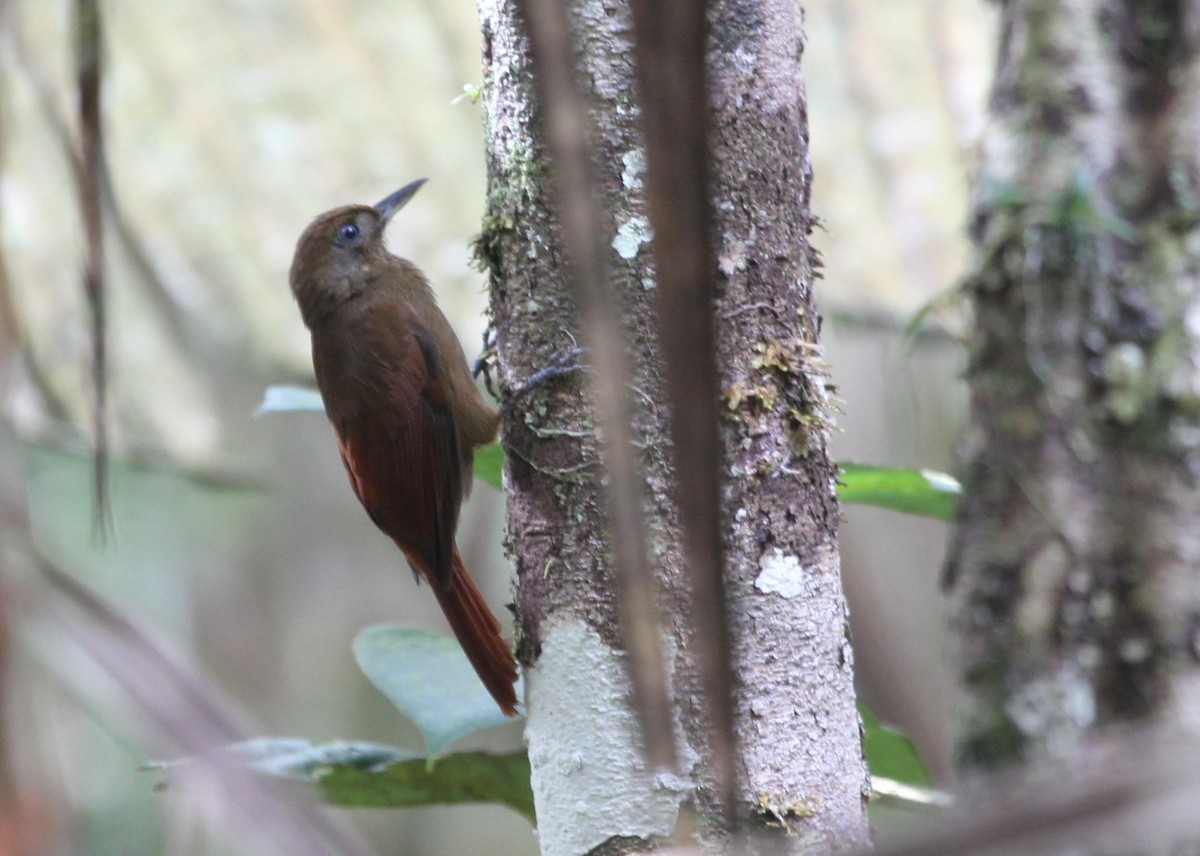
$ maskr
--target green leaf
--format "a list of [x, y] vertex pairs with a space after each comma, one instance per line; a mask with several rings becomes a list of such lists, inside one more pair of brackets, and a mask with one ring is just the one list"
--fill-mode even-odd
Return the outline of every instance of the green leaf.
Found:
[[497, 489], [502, 490], [502, 472], [504, 456], [502, 446], [498, 443], [492, 443], [475, 449], [475, 453], [473, 470], [475, 477]]
[[853, 463], [839, 463], [839, 497], [843, 502], [866, 504], [943, 520], [952, 520], [961, 490], [959, 482], [950, 475], [934, 471], [885, 467]]
[[[528, 758], [524, 752], [496, 755], [480, 752], [458, 753], [441, 758], [431, 769], [426, 760], [403, 748], [374, 743], [341, 741], [319, 744], [300, 738], [260, 737], [233, 744], [222, 750], [229, 756], [260, 775], [316, 786], [323, 801], [349, 807], [408, 807], [475, 802], [494, 802], [511, 807], [533, 822], [534, 810]], [[170, 774], [172, 769], [191, 762], [185, 759], [176, 761], [152, 761], [143, 768]]]
[[388, 807], [475, 802], [495, 802], [510, 806], [534, 823], [534, 809], [529, 760], [523, 751], [500, 756], [476, 751], [443, 756], [431, 770], [423, 760], [401, 761], [376, 772], [338, 764], [320, 772], [317, 783], [325, 800], [338, 805], [358, 807]]
[[932, 784], [932, 778], [910, 740], [900, 732], [883, 724], [865, 705], [859, 703], [858, 708], [864, 727], [864, 752], [872, 776], [888, 778], [913, 786], [928, 786]]
[[265, 391], [263, 400], [255, 411], [253, 416], [260, 417], [268, 413], [287, 412], [326, 412], [320, 393], [315, 389], [290, 385], [271, 385]]
[[323, 769], [336, 766], [367, 772], [377, 772], [394, 763], [416, 759], [415, 753], [401, 748], [368, 742], [352, 741], [337, 741], [316, 745], [309, 740], [298, 738], [261, 737], [242, 741], [227, 747], [225, 751], [256, 772], [292, 779], [314, 781]]
[[456, 640], [451, 637], [396, 625], [376, 625], [362, 630], [353, 642], [354, 655], [361, 669], [371, 681], [420, 731], [430, 757], [437, 757], [449, 745], [468, 734], [509, 722], [479, 679]]

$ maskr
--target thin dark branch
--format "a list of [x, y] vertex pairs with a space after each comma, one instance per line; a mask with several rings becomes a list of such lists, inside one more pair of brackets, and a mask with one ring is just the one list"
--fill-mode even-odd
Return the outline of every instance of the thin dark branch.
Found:
[[710, 232], [709, 114], [706, 60], [707, 15], [706, 0], [630, 0], [634, 23], [636, 68], [641, 85], [648, 168], [646, 184], [657, 276], [656, 309], [669, 398], [672, 448], [685, 555], [691, 584], [692, 616], [712, 728], [712, 755], [720, 805], [731, 828], [737, 821], [736, 743], [733, 698], [732, 640], [725, 591], [720, 481], [723, 460], [719, 430], [719, 378], [717, 365], [714, 310], [716, 268]]
[[78, 174], [78, 192], [86, 251], [83, 281], [92, 334], [92, 360], [94, 455], [93, 477], [95, 522], [99, 533], [106, 534], [110, 526], [107, 477], [108, 473], [107, 362], [102, 199], [103, 175], [105, 168], [101, 105], [102, 83], [102, 20], [98, 0], [77, 0], [75, 7], [76, 52], [81, 168]]
[[632, 432], [632, 373], [625, 354], [621, 317], [609, 273], [605, 221], [592, 167], [593, 150], [588, 105], [576, 78], [573, 43], [565, 3], [540, 0], [519, 0], [530, 38], [534, 77], [538, 87], [566, 251], [582, 325], [582, 335], [593, 371], [597, 420], [604, 436], [603, 457], [608, 476], [608, 504], [619, 616], [648, 760], [658, 766], [675, 767], [674, 723], [661, 644], [662, 634], [657, 607], [657, 586], [647, 554], [643, 487]]
[[[216, 349], [217, 341], [204, 325], [190, 322], [188, 310], [184, 307], [154, 262], [146, 243], [119, 203], [110, 170], [102, 171], [100, 191], [104, 214], [120, 249], [126, 254], [151, 304], [159, 313], [171, 335], [169, 340], [185, 350], [207, 353]], [[7, 32], [16, 62], [30, 85], [41, 116], [59, 145], [76, 181], [82, 182], [83, 166], [70, 125], [59, 109], [52, 87], [43, 69], [29, 55], [20, 32], [15, 25]]]

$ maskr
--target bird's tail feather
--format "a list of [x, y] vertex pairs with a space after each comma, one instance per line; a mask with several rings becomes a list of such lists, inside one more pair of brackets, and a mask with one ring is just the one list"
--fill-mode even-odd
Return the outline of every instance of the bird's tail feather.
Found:
[[431, 580], [431, 586], [452, 630], [482, 682], [503, 712], [509, 716], [515, 716], [517, 700], [514, 685], [517, 678], [516, 663], [507, 643], [501, 634], [501, 626], [468, 573], [455, 546], [453, 557], [453, 572], [450, 588], [444, 588]]

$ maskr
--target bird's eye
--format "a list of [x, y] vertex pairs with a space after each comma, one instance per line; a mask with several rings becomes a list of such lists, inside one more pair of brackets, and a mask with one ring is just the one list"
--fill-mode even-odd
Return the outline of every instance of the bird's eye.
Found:
[[340, 227], [338, 231], [338, 237], [340, 241], [348, 243], [354, 241], [359, 237], [360, 233], [358, 226], [352, 223], [347, 223]]

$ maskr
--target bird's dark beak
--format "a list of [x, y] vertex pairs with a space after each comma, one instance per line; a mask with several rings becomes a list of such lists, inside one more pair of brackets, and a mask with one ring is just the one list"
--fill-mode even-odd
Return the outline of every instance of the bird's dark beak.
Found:
[[421, 178], [411, 182], [395, 192], [391, 194], [374, 206], [381, 219], [380, 229], [384, 227], [393, 215], [407, 204], [427, 179]]

